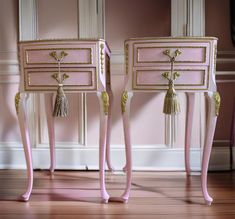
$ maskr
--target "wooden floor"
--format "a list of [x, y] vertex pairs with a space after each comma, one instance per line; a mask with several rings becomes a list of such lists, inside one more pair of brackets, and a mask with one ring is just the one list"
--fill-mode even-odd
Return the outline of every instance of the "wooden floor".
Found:
[[[235, 218], [235, 174], [231, 172], [209, 173], [209, 190], [214, 199], [212, 206], [206, 206], [202, 197], [200, 186], [200, 175], [195, 175], [191, 176], [187, 179], [184, 172], [134, 172], [131, 196], [128, 204], [113, 202], [106, 204], [101, 204], [100, 199], [98, 177], [98, 172], [74, 171], [56, 171], [52, 177], [47, 171], [34, 171], [34, 185], [32, 194], [29, 203], [16, 201], [17, 197], [23, 192], [26, 185], [26, 180], [25, 171], [19, 170], [0, 170], [0, 219], [30, 219], [41, 218], [45, 219], [49, 218], [64, 219], [82, 219], [95, 218], [106, 219], [110, 218], [115, 219], [155, 219], [159, 218], [170, 219], [188, 219], [193, 218], [197, 219], [201, 218], [218, 219]], [[119, 196], [124, 188], [124, 175], [120, 173], [115, 174], [107, 173], [107, 184], [109, 193], [114, 197]]]

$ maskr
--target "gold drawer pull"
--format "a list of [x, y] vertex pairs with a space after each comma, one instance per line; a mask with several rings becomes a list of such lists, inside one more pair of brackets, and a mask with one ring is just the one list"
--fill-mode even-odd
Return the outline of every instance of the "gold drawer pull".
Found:
[[174, 82], [179, 76], [180, 78], [180, 73], [178, 72], [173, 72], [174, 70], [174, 64], [176, 57], [180, 55], [181, 53], [181, 51], [177, 49], [177, 51], [176, 49], [173, 56], [171, 55], [171, 51], [168, 49], [164, 51], [163, 54], [169, 57], [171, 65], [171, 71], [169, 72], [165, 72], [161, 75], [168, 80], [168, 88], [164, 101], [164, 105], [163, 112], [166, 114], [176, 114], [180, 112], [180, 106], [175, 89], [174, 88]]
[[62, 117], [67, 116], [68, 112], [68, 100], [64, 92], [63, 87], [63, 82], [70, 76], [65, 73], [62, 75], [61, 76], [60, 67], [61, 63], [64, 58], [64, 57], [68, 55], [69, 54], [64, 51], [61, 51], [59, 56], [58, 56], [56, 51], [53, 51], [49, 53], [50, 56], [54, 58], [57, 62], [58, 66], [58, 73], [53, 74], [51, 77], [55, 79], [58, 83], [58, 86], [56, 98], [54, 106], [53, 116], [60, 117]]
[[64, 51], [61, 51], [60, 54], [60, 56], [57, 55], [56, 51], [51, 51], [53, 52], [49, 53], [50, 56], [54, 58], [57, 62], [61, 62], [64, 58], [65, 57], [69, 54]]

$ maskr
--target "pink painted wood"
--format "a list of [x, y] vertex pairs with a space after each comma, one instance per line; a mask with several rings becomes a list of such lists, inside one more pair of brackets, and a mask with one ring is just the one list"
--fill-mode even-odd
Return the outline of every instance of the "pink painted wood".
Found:
[[[19, 91], [21, 97], [19, 114], [18, 114], [22, 140], [24, 148], [27, 167], [28, 179], [28, 184], [26, 192], [22, 195], [21, 200], [28, 201], [32, 190], [33, 182], [33, 176], [32, 159], [29, 136], [28, 126], [26, 120], [26, 115], [24, 106], [25, 94], [30, 92], [39, 93], [44, 93], [45, 97], [46, 113], [49, 137], [50, 155], [50, 171], [54, 172], [56, 163], [55, 156], [55, 146], [54, 119], [52, 116], [52, 98], [58, 87], [52, 77], [53, 74], [58, 72], [58, 64], [49, 53], [54, 52], [60, 57], [62, 50], [67, 54], [61, 63], [60, 67], [61, 73], [66, 73], [69, 77], [63, 87], [66, 92], [74, 93], [85, 92], [92, 92], [97, 93], [100, 105], [100, 129], [99, 152], [100, 183], [101, 197], [103, 202], [107, 203], [109, 199], [109, 195], [106, 190], [105, 183], [105, 165], [107, 161], [109, 169], [113, 169], [110, 158], [110, 136], [111, 122], [112, 94], [110, 82], [110, 50], [104, 40], [47, 40], [23, 41], [19, 43], [19, 51], [21, 78]], [[108, 100], [109, 98], [103, 99], [102, 94], [110, 95], [110, 103], [111, 107], [107, 110]]]
[[55, 169], [56, 162], [55, 149], [55, 138], [54, 123], [53, 110], [53, 94], [48, 93], [50, 94], [44, 94], [45, 102], [46, 114], [48, 130], [49, 141], [50, 155], [50, 169], [51, 173], [53, 173]]
[[109, 98], [109, 106], [108, 119], [107, 134], [106, 151], [106, 156], [107, 166], [109, 170], [113, 172], [114, 170], [114, 168], [111, 161], [111, 147], [110, 149], [111, 143], [111, 133], [112, 117], [113, 101], [113, 94], [111, 90], [109, 92], [108, 90]]
[[24, 149], [25, 156], [27, 169], [27, 175], [28, 179], [27, 184], [27, 188], [24, 194], [23, 193], [19, 199], [22, 201], [28, 201], [32, 190], [33, 182], [33, 175], [32, 156], [31, 148], [30, 146], [29, 129], [25, 110], [26, 94], [22, 93], [21, 95], [20, 93], [20, 99], [18, 113], [18, 117], [21, 135], [22, 137], [22, 141]]
[[185, 168], [187, 175], [190, 175], [190, 150], [191, 138], [193, 119], [193, 114], [195, 98], [195, 94], [193, 93], [186, 93], [187, 97], [187, 108], [186, 121], [186, 125], [185, 142]]
[[[174, 72], [179, 72], [180, 76], [175, 82], [175, 89], [179, 92], [187, 92], [187, 105], [185, 147], [185, 163], [186, 173], [190, 175], [190, 145], [192, 129], [193, 112], [195, 95], [195, 92], [208, 93], [208, 114], [206, 136], [203, 154], [201, 180], [203, 194], [206, 204], [210, 205], [212, 200], [207, 190], [207, 173], [212, 144], [216, 122], [218, 111], [214, 108], [219, 106], [219, 102], [214, 95], [218, 96], [215, 79], [215, 71], [217, 39], [212, 37], [181, 37], [177, 38], [165, 37], [160, 38], [134, 38], [126, 40], [124, 45], [125, 51], [126, 69], [125, 86], [124, 90], [129, 94], [137, 92], [159, 92], [168, 90], [168, 83], [164, 77], [162, 77], [162, 73], [171, 71], [171, 66], [169, 62], [169, 58], [164, 52], [169, 49], [170, 55], [174, 54], [176, 50], [180, 50], [181, 54], [175, 59], [174, 66]], [[126, 111], [123, 115], [123, 120], [125, 136], [125, 143], [127, 155], [127, 162], [124, 168], [127, 172], [128, 177], [126, 189], [123, 198], [128, 200], [130, 189], [131, 171], [132, 167], [131, 158], [131, 147], [129, 125], [129, 98], [121, 103], [126, 107]]]

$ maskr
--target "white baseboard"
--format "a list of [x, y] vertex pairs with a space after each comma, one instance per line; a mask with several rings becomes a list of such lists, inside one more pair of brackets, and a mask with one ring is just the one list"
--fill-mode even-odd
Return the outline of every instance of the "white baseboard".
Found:
[[[137, 147], [132, 149], [133, 163], [133, 170], [145, 170], [152, 171], [150, 170], [167, 171], [184, 171], [184, 151], [182, 148], [178, 149], [158, 148], [146, 146]], [[97, 147], [81, 147], [77, 149], [73, 148], [56, 148], [56, 169], [61, 169], [84, 170], [89, 169], [93, 170], [98, 169], [98, 160], [99, 152]], [[24, 153], [22, 148], [16, 148], [8, 149], [0, 148], [0, 169], [26, 169]], [[229, 147], [214, 147], [212, 151], [209, 170], [230, 170], [230, 164]], [[35, 169], [47, 169], [49, 166], [49, 148], [43, 148], [37, 149], [33, 149], [33, 165]], [[121, 170], [125, 162], [125, 156], [123, 147], [117, 146], [116, 147], [112, 147], [111, 156], [112, 163], [116, 170]], [[191, 149], [191, 167], [192, 171], [200, 171], [201, 167], [201, 151], [198, 147]], [[235, 148], [233, 152], [235, 158]]]

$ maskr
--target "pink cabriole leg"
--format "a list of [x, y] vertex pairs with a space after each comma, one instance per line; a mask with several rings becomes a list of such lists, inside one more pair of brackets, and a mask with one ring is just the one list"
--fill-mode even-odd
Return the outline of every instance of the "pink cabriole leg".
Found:
[[126, 93], [128, 94], [127, 98], [128, 98], [125, 105], [125, 109], [122, 115], [123, 119], [124, 137], [125, 142], [126, 158], [126, 164], [124, 168], [126, 172], [127, 178], [126, 183], [126, 187], [124, 192], [122, 196], [121, 197], [122, 201], [126, 203], [128, 202], [131, 187], [132, 175], [132, 162], [131, 147], [130, 128], [129, 116], [130, 114], [130, 107], [131, 99], [133, 95], [134, 94], [130, 92]]
[[106, 190], [105, 180], [105, 176], [106, 154], [106, 143], [107, 131], [108, 115], [108, 111], [107, 113], [103, 112], [105, 111], [105, 104], [101, 93], [97, 93], [98, 99], [99, 99], [100, 109], [100, 127], [99, 150], [99, 165], [100, 181], [101, 197], [103, 202], [106, 203], [108, 202], [109, 198], [109, 196]]
[[21, 195], [20, 200], [23, 201], [28, 201], [32, 191], [33, 181], [33, 173], [32, 158], [32, 154], [30, 144], [29, 130], [26, 116], [25, 107], [26, 94], [22, 93], [21, 93], [19, 97], [20, 97], [19, 104], [17, 109], [18, 113], [18, 118], [20, 129], [22, 141], [23, 146], [25, 155], [27, 170], [27, 189], [25, 193]]
[[213, 97], [213, 93], [212, 92], [208, 92], [207, 94], [208, 106], [207, 119], [206, 132], [205, 139], [205, 143], [203, 151], [202, 164], [201, 183], [203, 195], [205, 200], [206, 204], [211, 205], [212, 201], [213, 201], [212, 197], [208, 194], [207, 185], [207, 174], [209, 162], [212, 146], [215, 129], [216, 125], [217, 117], [215, 113], [215, 101]]
[[56, 163], [55, 154], [55, 140], [54, 125], [53, 108], [53, 95], [51, 92], [50, 94], [46, 94], [44, 95], [45, 101], [45, 105], [46, 115], [48, 130], [49, 141], [50, 153], [50, 171], [51, 173], [54, 172]]
[[110, 145], [111, 133], [112, 117], [113, 101], [113, 95], [111, 91], [108, 92], [109, 98], [109, 104], [108, 121], [107, 131], [106, 148], [106, 159], [108, 168], [110, 171], [114, 171], [114, 169], [111, 162], [110, 151]]
[[187, 99], [187, 107], [186, 122], [185, 139], [185, 168], [187, 175], [190, 175], [190, 150], [191, 136], [192, 130], [193, 114], [195, 98], [195, 93], [186, 93]]

